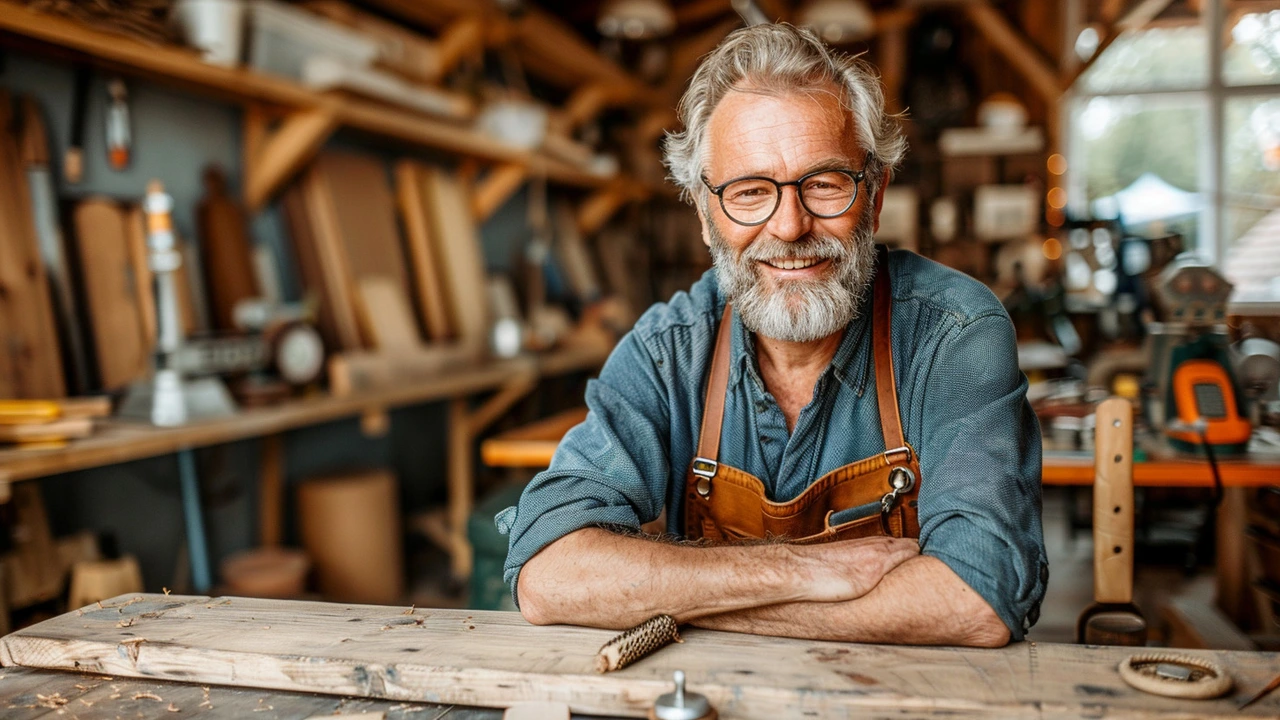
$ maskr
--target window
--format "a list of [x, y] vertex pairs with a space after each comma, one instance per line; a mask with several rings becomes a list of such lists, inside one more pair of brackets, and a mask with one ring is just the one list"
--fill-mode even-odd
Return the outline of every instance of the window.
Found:
[[[1213, 0], [1191, 3], [1175, 1], [1146, 27], [1123, 32], [1081, 75], [1067, 100], [1070, 207], [1074, 214], [1119, 218], [1130, 233], [1152, 236], [1178, 231], [1198, 253], [1216, 262], [1236, 286], [1233, 302], [1280, 302], [1280, 1], [1240, 3]], [[1086, 56], [1097, 43], [1098, 29], [1087, 27], [1076, 44]]]

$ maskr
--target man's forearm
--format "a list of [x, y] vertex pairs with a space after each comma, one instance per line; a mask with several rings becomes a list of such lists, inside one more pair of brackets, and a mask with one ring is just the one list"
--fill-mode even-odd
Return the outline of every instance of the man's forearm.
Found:
[[829, 603], [790, 603], [749, 609], [694, 619], [692, 624], [707, 628], [768, 635], [855, 642], [996, 647], [1008, 644], [1009, 630], [988, 604], [941, 561], [931, 557], [921, 556], [903, 563], [887, 574], [875, 588], [857, 600]]
[[862, 596], [893, 568], [919, 552], [915, 542], [882, 538], [807, 546], [768, 544], [708, 547], [672, 544], [587, 527], [562, 537], [531, 558], [521, 570], [516, 587], [523, 615], [536, 624], [566, 623], [611, 628], [628, 628], [662, 612], [684, 622], [704, 616], [781, 603], [837, 601]]

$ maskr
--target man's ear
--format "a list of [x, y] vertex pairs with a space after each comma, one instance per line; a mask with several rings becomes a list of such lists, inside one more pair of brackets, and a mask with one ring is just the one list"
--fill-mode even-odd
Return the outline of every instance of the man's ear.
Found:
[[708, 223], [710, 222], [706, 215], [702, 204], [695, 202], [694, 205], [700, 222], [702, 239], [705, 245], [709, 248], [711, 247], [711, 240]]
[[874, 215], [873, 232], [879, 232], [880, 216], [884, 200], [885, 191], [891, 179], [890, 174], [886, 172], [876, 191], [874, 201]]

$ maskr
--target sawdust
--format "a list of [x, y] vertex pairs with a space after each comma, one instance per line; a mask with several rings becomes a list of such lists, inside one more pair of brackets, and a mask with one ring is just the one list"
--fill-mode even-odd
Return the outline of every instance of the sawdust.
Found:
[[133, 694], [132, 700], [148, 699], [160, 702], [164, 702], [163, 698], [151, 692], [141, 692]]

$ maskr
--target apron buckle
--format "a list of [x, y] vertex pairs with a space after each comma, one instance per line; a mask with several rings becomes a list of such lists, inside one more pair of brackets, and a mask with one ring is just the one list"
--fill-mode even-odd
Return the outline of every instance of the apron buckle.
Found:
[[903, 462], [910, 462], [912, 458], [913, 452], [910, 446], [903, 446], [885, 451], [883, 455], [887, 463], [894, 464], [895, 461], [893, 456], [900, 454], [904, 455]]
[[718, 471], [718, 462], [707, 458], [697, 457], [692, 461], [691, 468], [691, 472], [698, 477], [695, 486], [697, 492], [701, 497], [705, 498], [709, 496], [711, 491], [711, 479], [715, 476]]

